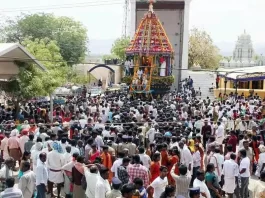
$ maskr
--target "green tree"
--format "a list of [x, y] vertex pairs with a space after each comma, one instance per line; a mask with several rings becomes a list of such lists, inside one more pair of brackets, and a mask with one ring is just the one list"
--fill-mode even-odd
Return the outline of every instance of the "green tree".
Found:
[[11, 96], [16, 107], [20, 101], [30, 99], [33, 97], [46, 96], [52, 93], [56, 88], [64, 83], [66, 79], [68, 70], [69, 68], [60, 53], [60, 48], [56, 45], [56, 41], [52, 41], [47, 38], [45, 39], [36, 39], [33, 41], [29, 39], [25, 39], [22, 43], [30, 53], [38, 59], [43, 60], [50, 60], [48, 61], [39, 61], [46, 67], [46, 71], [42, 71], [35, 65], [31, 62], [15, 62], [19, 67], [19, 73], [16, 77], [11, 78], [7, 84], [6, 89], [7, 93]]
[[118, 59], [119, 57], [115, 55], [111, 54], [109, 55], [103, 55], [102, 59], [105, 61], [105, 60]]
[[22, 15], [13, 20], [6, 20], [4, 24], [1, 25], [2, 28], [0, 29], [1, 39], [4, 42], [18, 42], [23, 44], [23, 41], [28, 38], [33, 39], [31, 40], [48, 38], [51, 40], [57, 41], [57, 45], [59, 46], [62, 57], [66, 61], [71, 65], [79, 63], [84, 59], [87, 49], [87, 45], [88, 41], [87, 32], [86, 28], [79, 22], [72, 19], [68, 17], [57, 17], [52, 14], [39, 13], [39, 14]]
[[117, 56], [119, 59], [124, 60], [125, 60], [126, 57], [125, 52], [126, 48], [129, 46], [130, 42], [130, 38], [128, 37], [124, 37], [116, 39], [113, 45], [112, 46], [111, 52], [112, 54]]
[[212, 40], [210, 36], [206, 31], [202, 31], [196, 28], [195, 28], [190, 31], [189, 45], [189, 55], [188, 53], [189, 59], [189, 67], [191, 67], [195, 64], [198, 65], [198, 64], [204, 69], [213, 68], [217, 68], [222, 57], [219, 52], [219, 49], [214, 45]]

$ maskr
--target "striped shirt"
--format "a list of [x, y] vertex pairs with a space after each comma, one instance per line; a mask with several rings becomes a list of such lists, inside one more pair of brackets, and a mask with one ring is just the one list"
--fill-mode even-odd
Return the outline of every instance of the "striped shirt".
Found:
[[13, 187], [11, 188], [7, 188], [2, 192], [0, 193], [0, 197], [3, 198], [23, 198], [23, 195], [21, 190]]
[[174, 165], [170, 172], [171, 175], [174, 180], [175, 180], [176, 184], [176, 195], [181, 195], [185, 197], [189, 197], [189, 193], [188, 189], [191, 181], [191, 176], [181, 175], [180, 176], [175, 174], [175, 167]]

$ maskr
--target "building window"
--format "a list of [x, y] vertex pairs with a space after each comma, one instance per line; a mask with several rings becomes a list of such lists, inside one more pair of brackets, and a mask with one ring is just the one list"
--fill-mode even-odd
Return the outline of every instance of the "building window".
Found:
[[238, 85], [238, 89], [249, 89], [250, 82], [249, 81], [247, 82], [239, 82]]
[[260, 81], [252, 81], [252, 89], [263, 89], [263, 80], [258, 80]]

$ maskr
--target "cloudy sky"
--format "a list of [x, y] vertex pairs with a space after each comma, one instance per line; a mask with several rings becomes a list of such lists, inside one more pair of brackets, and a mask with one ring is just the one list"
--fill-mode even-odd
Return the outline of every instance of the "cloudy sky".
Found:
[[[61, 15], [68, 16], [80, 21], [88, 28], [88, 35], [91, 42], [90, 49], [92, 53], [106, 53], [110, 50], [111, 44], [115, 38], [120, 37], [122, 32], [123, 12], [123, 4], [124, 0], [55, 0], [47, 0], [43, 1], [37, 0], [10, 0], [1, 2], [0, 12], [1, 18], [18, 16], [20, 12], [28, 13], [43, 12], [51, 12], [58, 16]], [[244, 28], [251, 36], [255, 47], [260, 48], [265, 47], [265, 27], [264, 22], [265, 14], [264, 10], [265, 6], [265, 0], [192, 0], [190, 14], [190, 28], [197, 27], [205, 30], [210, 34], [214, 41], [223, 52], [231, 51], [238, 35], [244, 32]], [[61, 8], [58, 7], [59, 4]]]

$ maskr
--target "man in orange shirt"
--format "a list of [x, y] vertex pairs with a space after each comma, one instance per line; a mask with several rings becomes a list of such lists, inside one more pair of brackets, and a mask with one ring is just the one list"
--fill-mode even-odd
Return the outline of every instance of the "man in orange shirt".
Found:
[[[108, 146], [104, 145], [105, 146], [102, 146], [103, 151], [101, 155], [102, 160], [102, 164], [107, 168], [110, 170], [112, 166], [112, 158], [108, 151]], [[108, 177], [109, 182], [111, 182], [113, 175], [113, 173], [111, 172], [109, 172], [109, 179]]]

